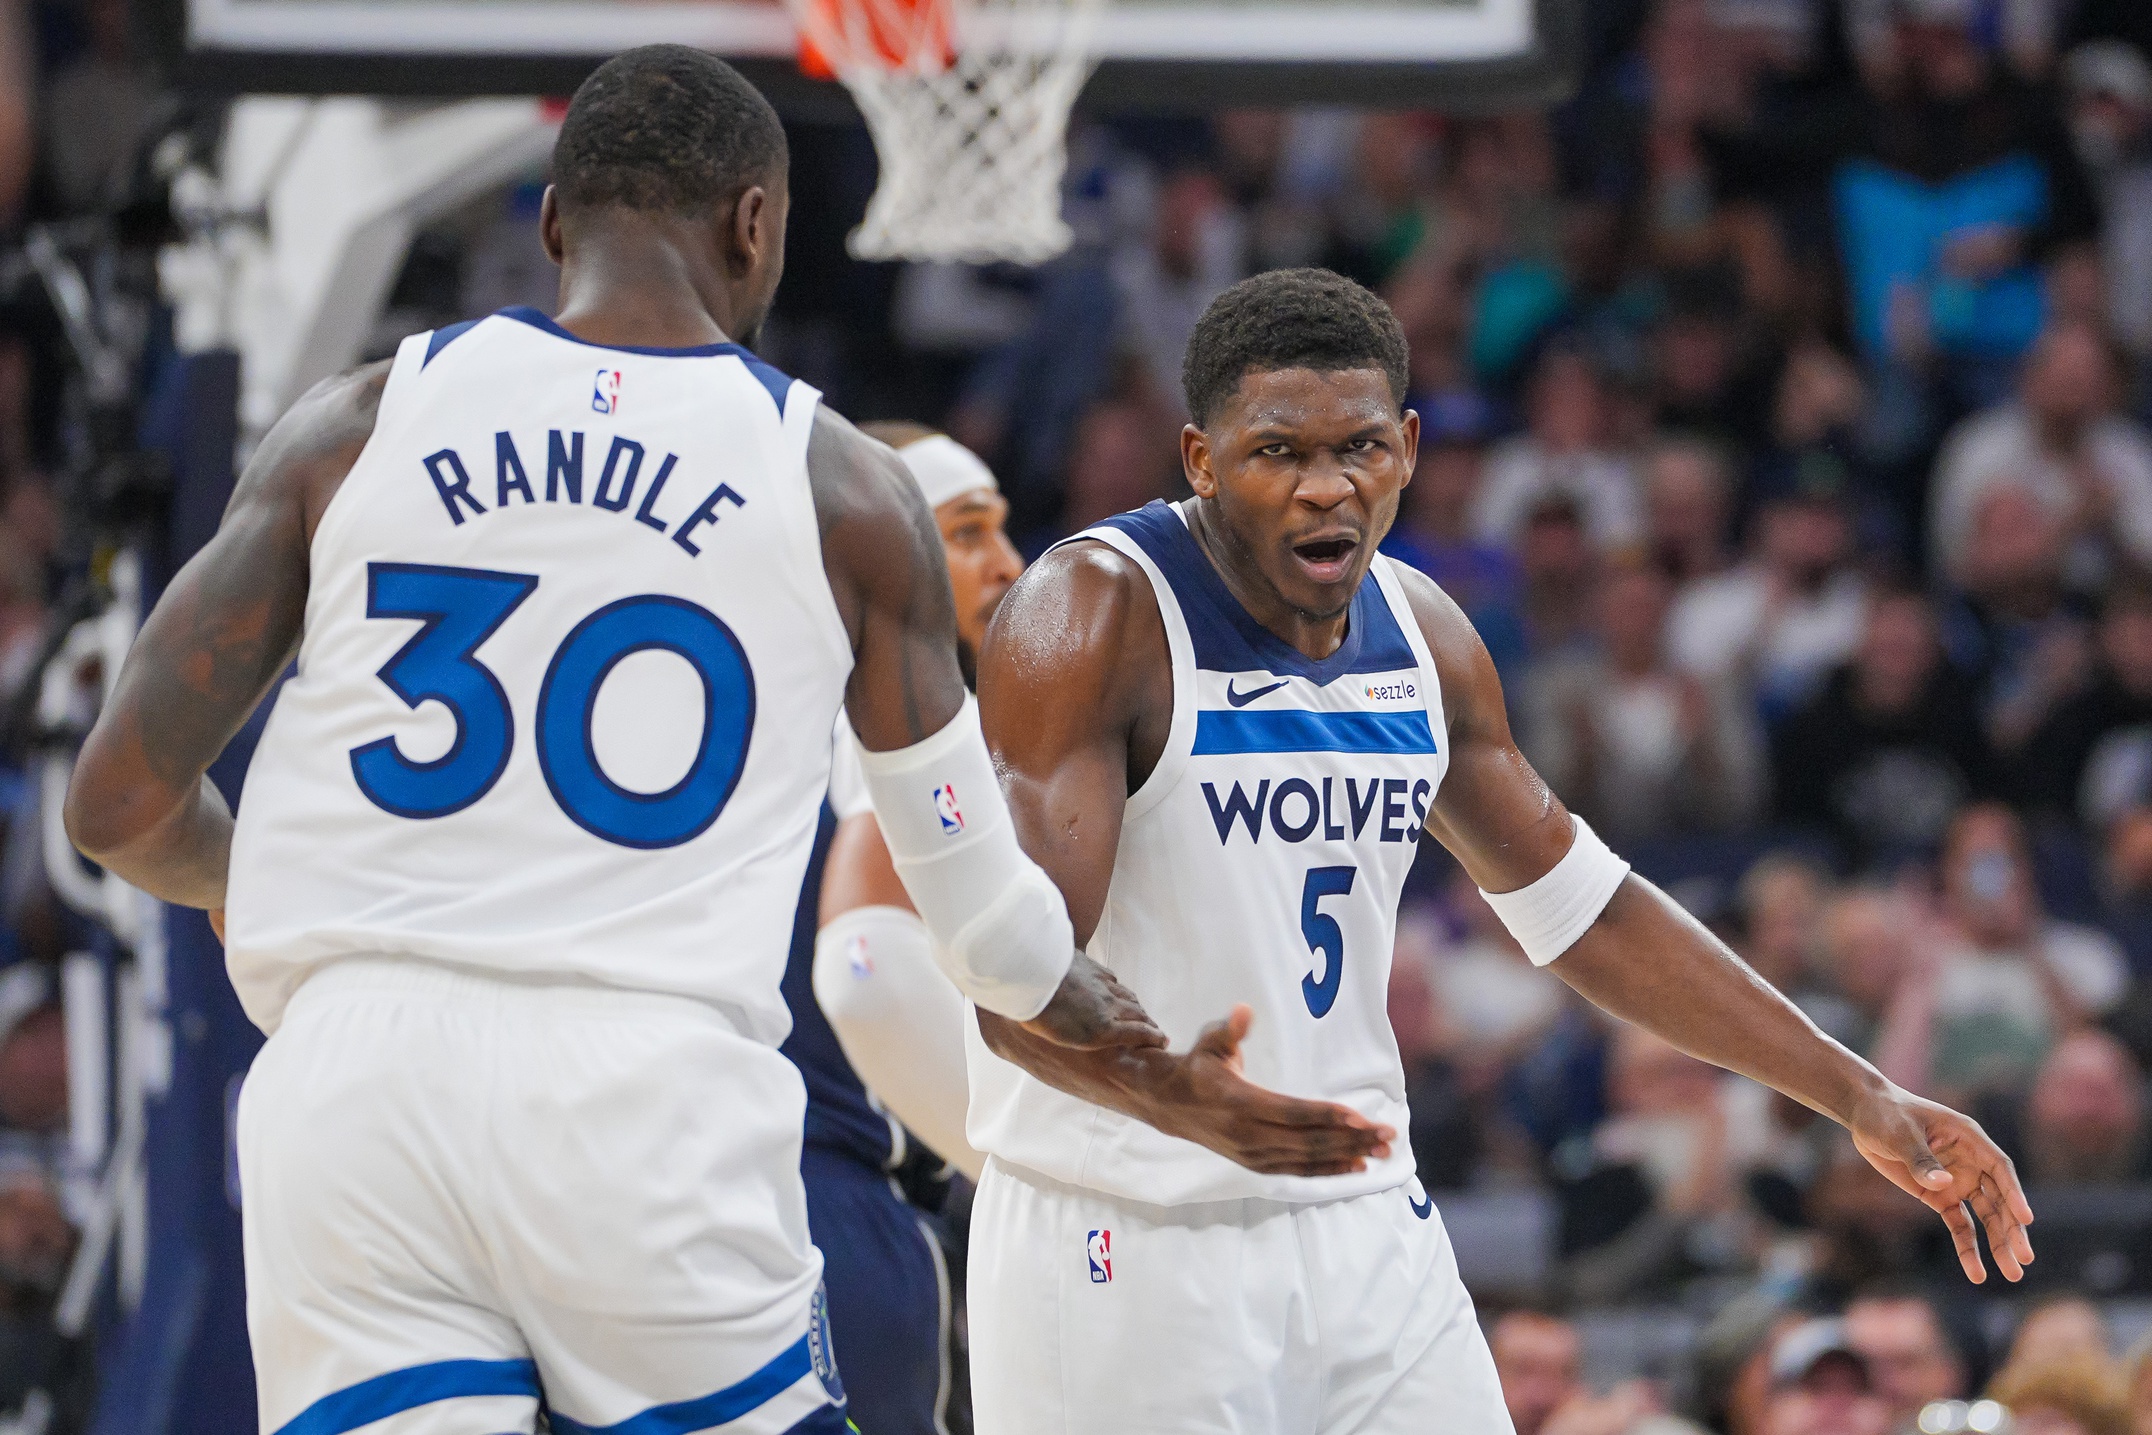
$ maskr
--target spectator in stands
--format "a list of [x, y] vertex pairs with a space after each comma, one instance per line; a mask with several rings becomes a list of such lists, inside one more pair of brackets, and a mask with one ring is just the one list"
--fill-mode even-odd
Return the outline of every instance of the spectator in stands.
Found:
[[1489, 1332], [1489, 1345], [1516, 1435], [1541, 1435], [1551, 1415], [1582, 1393], [1580, 1340], [1573, 1325], [1555, 1316], [1534, 1310], [1516, 1310], [1497, 1318]]
[[1517, 1310], [1500, 1317], [1488, 1337], [1515, 1435], [1700, 1435], [1692, 1425], [1666, 1414], [1656, 1392], [1641, 1381], [1626, 1381], [1604, 1396], [1596, 1396], [1581, 1380], [1580, 1340], [1574, 1326], [1558, 1317], [1531, 1310]]
[[2094, 587], [2120, 562], [2152, 564], [2152, 435], [2116, 412], [2122, 396], [2114, 350], [2104, 336], [2085, 323], [2065, 323], [2044, 333], [2027, 358], [2016, 401], [1968, 419], [1951, 434], [1938, 461], [1931, 493], [1930, 539], [1935, 570], [1963, 586], [1974, 521], [1982, 497], [1996, 487], [2022, 486], [2061, 524], [2068, 552], [2067, 577], [2076, 588]]
[[2011, 1410], [2015, 1435], [2133, 1435], [2133, 1421], [2128, 1395], [2109, 1362], [2085, 1356], [2010, 1368], [1998, 1375], [1985, 1394]]
[[1419, 454], [1412, 481], [1403, 493], [1397, 522], [1384, 544], [1384, 551], [1429, 575], [1482, 628], [1492, 621], [1514, 629], [1520, 577], [1513, 551], [1473, 536], [1468, 517], [1482, 481], [1486, 443], [1493, 423], [1485, 400], [1469, 390], [1450, 390], [1420, 399], [1422, 425]]
[[2102, 932], [2052, 920], [2041, 909], [2023, 828], [2009, 808], [1991, 803], [1971, 806], [1952, 821], [1941, 857], [1943, 939], [1929, 960], [1916, 963], [1891, 1019], [1913, 1029], [1895, 1034], [1909, 1045], [1896, 1059], [1927, 1074], [1919, 1089], [1942, 1089], [1969, 1100], [1979, 1093], [2008, 1093], [2031, 1078], [2056, 1040], [2086, 1015], [2112, 1007], [2126, 988], [2127, 968], [2119, 947]]
[[1854, 451], [1857, 426], [1868, 400], [1857, 369], [1843, 355], [1818, 339], [1795, 344], [1785, 357], [1773, 398], [1771, 443], [1758, 454], [1756, 480], [1761, 494], [1771, 496], [1832, 480], [1823, 477], [1837, 471], [1836, 486], [1846, 488], [1847, 455]]
[[1968, 798], [1993, 793], [1998, 779], [1967, 683], [1944, 664], [1931, 607], [1919, 591], [1903, 587], [1872, 597], [1855, 660], [1835, 671], [1818, 692], [1788, 719], [1774, 740], [1774, 798], [1779, 820], [1830, 831], [1857, 862], [1867, 864], [1935, 850], [1953, 814]]
[[1068, 462], [1062, 523], [1066, 531], [1076, 531], [1119, 512], [1137, 507], [1168, 492], [1169, 476], [1177, 472], [1177, 452], [1162, 440], [1172, 432], [1170, 423], [1161, 421], [1157, 406], [1140, 395], [1109, 399], [1086, 412], [1078, 422]]
[[1456, 1056], [1457, 1038], [1422, 962], [1393, 960], [1386, 1004], [1403, 1066], [1412, 1121], [1408, 1135], [1420, 1179], [1430, 1189], [1458, 1189], [1465, 1186], [1480, 1153], [1472, 1109]]
[[1753, 451], [1769, 438], [1772, 375], [1762, 371], [1741, 303], [1738, 274], [1723, 264], [1671, 270], [1666, 276], [1667, 308], [1649, 338], [1655, 426], [1740, 451]]
[[1874, 1376], [1877, 1392], [1886, 1403], [1889, 1427], [1894, 1431], [1908, 1428], [1922, 1406], [1934, 1401], [1964, 1398], [1969, 1391], [1965, 1359], [1953, 1341], [1934, 1303], [1926, 1296], [1908, 1290], [1885, 1287], [1860, 1294], [1846, 1306], [1844, 1321], [1846, 1340], [1864, 1358]]
[[1628, 461], [1608, 448], [1611, 417], [1606, 381], [1592, 358], [1577, 347], [1557, 345], [1549, 348], [1534, 373], [1529, 392], [1527, 433], [1497, 446], [1488, 459], [1485, 478], [1472, 515], [1473, 530], [1482, 541], [1499, 545], [1517, 544], [1533, 513], [1549, 498], [1563, 497], [1575, 504], [1593, 546], [1603, 553], [1632, 546], [1644, 540], [1644, 512], [1635, 474]]
[[1868, 1361], [1849, 1339], [1845, 1321], [1819, 1318], [1794, 1327], [1779, 1338], [1771, 1360], [1772, 1394], [1764, 1416], [1763, 1435], [1885, 1435], [1889, 1428], [1886, 1401], [1879, 1395]]
[[[1464, 921], [1465, 931], [1460, 940], [1438, 946], [1430, 940], [1426, 960], [1439, 1002], [1458, 1040], [1458, 1055], [1472, 1090], [1486, 1090], [1525, 1049], [1543, 1035], [1564, 1007], [1564, 986], [1547, 981], [1495, 915], [1475, 884], [1460, 869], [1450, 888], [1451, 910]], [[1400, 923], [1399, 940], [1402, 948], [1419, 927]]]
[[2126, 573], [2106, 593], [2096, 631], [2093, 667], [2079, 689], [2062, 700], [2023, 749], [2023, 796], [2037, 814], [2078, 821], [2097, 835], [2132, 805], [2152, 801], [2152, 580]]
[[2063, 1036], [2042, 1064], [2024, 1101], [2014, 1144], [2024, 1181], [2040, 1185], [2110, 1184], [2152, 1179], [2152, 1139], [2149, 1135], [2144, 1075], [2122, 1042], [2103, 1030], [2086, 1026]]
[[1855, 331], [1880, 387], [1871, 426], [1901, 458], [1917, 451], [1950, 415], [2000, 400], [2017, 357], [2034, 338], [2043, 310], [2039, 264], [2059, 248], [2092, 240], [2098, 223], [2097, 206], [2065, 131], [2042, 92], [2021, 82], [1983, 48], [1973, 31], [1981, 12], [1976, 0], [1895, 0], [1887, 52], [1866, 69], [1870, 87], [1859, 144], [1834, 177], [1833, 199]]
[[1717, 575], [1728, 567], [1727, 535], [1732, 493], [1725, 461], [1718, 448], [1694, 438], [1670, 438], [1655, 444], [1645, 462], [1645, 485], [1649, 557], [1679, 588]]
[[1756, 694], [1762, 713], [1776, 721], [1808, 699], [1828, 673], [1852, 656], [1859, 644], [1868, 604], [1867, 583], [1852, 566], [1853, 544], [1842, 487], [1826, 483], [1789, 490], [1767, 502], [1754, 521], [1750, 557], [1730, 571], [1689, 584], [1678, 597], [1669, 618], [1668, 644], [1673, 661], [1686, 671], [1737, 684]]
[[[1855, 887], [1831, 896], [1821, 920], [1819, 965], [1828, 982], [1824, 993], [1803, 1008], [1824, 1030], [1874, 1061], [1883, 1060], [1877, 1042], [1913, 960], [1915, 918], [1900, 895], [1879, 887]], [[1886, 1070], [1895, 1080], [1903, 1075]]]
[[1545, 661], [1558, 654], [1588, 651], [1595, 625], [1592, 605], [1598, 586], [1600, 566], [1578, 503], [1564, 494], [1553, 494], [1533, 505], [1516, 545], [1521, 583], [1521, 626], [1514, 643], [1503, 645], [1500, 634], [1483, 634], [1505, 682], [1517, 682], [1527, 661]]
[[1120, 347], [1136, 359], [1154, 401], [1178, 412], [1181, 402], [1180, 369], [1189, 334], [1209, 302], [1244, 275], [1246, 230], [1239, 210], [1229, 203], [1218, 177], [1205, 170], [1184, 167], [1167, 176], [1158, 188], [1147, 242], [1120, 246], [1110, 261]]
[[2020, 1319], [2002, 1368], [2003, 1372], [2071, 1361], [2088, 1360], [2105, 1365], [2112, 1360], [2111, 1336], [2106, 1319], [2097, 1305], [2082, 1295], [2064, 1294], [2037, 1300]]
[[1671, 584], [1656, 568], [1628, 565], [1609, 571], [1594, 605], [1600, 642], [1596, 652], [1542, 665], [1526, 680], [1518, 702], [1524, 748], [1553, 789], [1611, 840], [1642, 841], [1685, 831], [1722, 830], [1752, 819], [1761, 806], [1761, 740], [1746, 702], [1726, 684], [1713, 687], [1667, 663], [1663, 637]]
[[1805, 986], [1817, 950], [1827, 877], [1815, 863], [1791, 853], [1772, 853], [1760, 859], [1743, 875], [1736, 896], [1742, 928], [1738, 951], [1754, 970], [1782, 992], [1797, 993]]
[[1964, 666], [1979, 675], [1984, 717], [1992, 745], [2005, 758], [2016, 756], [2035, 730], [2082, 681], [2091, 659], [2087, 628], [2064, 592], [2065, 533], [2061, 521], [2022, 486], [2011, 484], [1988, 488], [1976, 502], [1960, 570], [1962, 597], [1952, 610], [1952, 640]]
[[2107, 319], [2122, 344], [2138, 357], [2152, 352], [2152, 69], [2143, 53], [2123, 40], [2103, 39], [2081, 44], [2066, 57], [2063, 67], [2069, 103], [2068, 118], [2078, 154], [2098, 188], [2105, 217], [2101, 253], [2107, 292]]

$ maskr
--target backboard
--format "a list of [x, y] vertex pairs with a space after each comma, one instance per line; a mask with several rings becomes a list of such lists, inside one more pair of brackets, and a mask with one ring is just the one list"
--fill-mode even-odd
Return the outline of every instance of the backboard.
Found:
[[[796, 33], [781, 0], [185, 0], [184, 34], [170, 37], [179, 74], [189, 83], [228, 91], [429, 95], [568, 93], [605, 56], [636, 45], [668, 41], [695, 45], [731, 58], [783, 108], [796, 112], [847, 104], [837, 87], [803, 78], [795, 67]], [[1159, 110], [1319, 102], [1472, 111], [1549, 102], [1566, 91], [1581, 44], [1581, 0], [1113, 0], [1098, 31], [1099, 67], [1083, 97], [1090, 109]]]

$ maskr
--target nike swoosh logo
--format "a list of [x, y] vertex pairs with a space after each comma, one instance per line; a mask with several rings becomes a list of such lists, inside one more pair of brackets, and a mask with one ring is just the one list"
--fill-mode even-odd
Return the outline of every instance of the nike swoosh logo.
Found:
[[1271, 684], [1244, 693], [1236, 691], [1233, 680], [1229, 680], [1226, 697], [1229, 704], [1235, 708], [1241, 708], [1274, 691], [1287, 685], [1288, 680], [1280, 680]]
[[1424, 1196], [1421, 1200], [1413, 1200], [1408, 1191], [1408, 1202], [1416, 1217], [1424, 1221], [1430, 1217], [1433, 1209], [1432, 1198]]

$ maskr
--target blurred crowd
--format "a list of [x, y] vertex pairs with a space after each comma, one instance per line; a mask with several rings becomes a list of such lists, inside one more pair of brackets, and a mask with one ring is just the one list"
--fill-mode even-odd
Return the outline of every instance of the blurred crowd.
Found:
[[[1832, 1034], [1909, 1088], [1971, 1108], [2015, 1157], [2041, 1214], [2032, 1293], [2004, 1307], [1963, 1285], [1941, 1224], [1878, 1176], [1826, 1120], [1598, 1016], [1529, 964], [1454, 866], [1428, 853], [1400, 934], [1390, 1007], [1409, 1072], [1420, 1171], [1460, 1230], [1474, 1209], [1538, 1254], [1505, 1270], [1470, 1263], [1519, 1435], [1886, 1435], [1935, 1402], [2001, 1400], [2025, 1435], [2152, 1435], [2152, 768], [2152, 4], [2139, 0], [1590, 0], [1583, 83], [1552, 110], [1467, 117], [1322, 108], [1077, 118], [1066, 191], [1077, 247], [1043, 268], [860, 265], [842, 247], [874, 181], [873, 147], [857, 126], [796, 125], [789, 274], [764, 347], [851, 416], [937, 423], [994, 462], [1026, 550], [1180, 486], [1178, 363], [1188, 331], [1214, 294], [1259, 268], [1322, 263], [1377, 288], [1406, 325], [1422, 454], [1386, 550], [1435, 577], [1472, 617], [1500, 668], [1521, 745], [1563, 798]], [[100, 205], [153, 103], [120, 0], [0, 0], [0, 234]], [[48, 1297], [69, 1244], [53, 1151], [66, 1116], [50, 964], [71, 940], [22, 837], [35, 805], [21, 772], [0, 772], [8, 851], [0, 876], [0, 1322]], [[68, 437], [45, 320], [0, 299], [0, 695], [21, 685], [44, 622]], [[531, 233], [541, 175], [423, 232], [369, 345], [513, 302], [552, 306], [554, 277]], [[1596, 1314], [1627, 1306], [1681, 1311], [1694, 1340], [1675, 1370], [1592, 1356]], [[1943, 1428], [1990, 1430], [1964, 1403], [1931, 1411]]]
[[[56, 900], [42, 866], [36, 773], [10, 734], [0, 734], [0, 1430], [30, 1429], [40, 1420], [78, 1420], [88, 1399], [89, 1365], [55, 1331], [51, 1314], [93, 1196], [96, 1173], [78, 1169], [70, 1157], [67, 1028], [61, 1005], [61, 958], [94, 945], [93, 930]], [[132, 171], [158, 88], [138, 56], [126, 0], [0, 0], [0, 273], [29, 225], [75, 219], [105, 211]], [[8, 712], [31, 682], [62, 570], [62, 477], [84, 453], [79, 414], [70, 413], [64, 378], [68, 366], [55, 317], [34, 292], [0, 283], [0, 712]], [[24, 1413], [25, 1396], [43, 1390], [36, 1415]]]

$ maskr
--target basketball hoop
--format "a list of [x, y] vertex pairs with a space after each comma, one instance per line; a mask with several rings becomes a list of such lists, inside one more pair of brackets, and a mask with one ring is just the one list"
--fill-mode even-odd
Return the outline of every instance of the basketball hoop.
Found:
[[836, 76], [852, 94], [868, 122], [881, 164], [880, 183], [847, 246], [857, 258], [1039, 263], [1067, 249], [1072, 234], [1060, 216], [1060, 189], [1066, 161], [1064, 139], [1071, 108], [1092, 64], [1090, 37], [1103, 0], [788, 0], [802, 32], [802, 68]]

